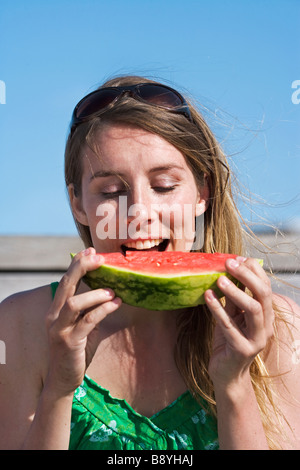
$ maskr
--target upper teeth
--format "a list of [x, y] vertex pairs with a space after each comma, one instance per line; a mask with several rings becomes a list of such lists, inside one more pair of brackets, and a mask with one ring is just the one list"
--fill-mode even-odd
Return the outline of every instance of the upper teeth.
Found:
[[134, 248], [139, 250], [153, 248], [151, 247], [158, 246], [162, 241], [162, 239], [154, 239], [152, 240], [141, 240], [133, 241], [126, 243], [126, 247], [129, 248]]

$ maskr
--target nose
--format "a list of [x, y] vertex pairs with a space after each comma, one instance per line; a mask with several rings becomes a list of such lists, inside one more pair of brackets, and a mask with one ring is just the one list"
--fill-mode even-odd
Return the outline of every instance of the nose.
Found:
[[122, 208], [120, 204], [121, 219], [127, 227], [128, 237], [133, 239], [150, 237], [150, 228], [154, 218], [154, 213], [151, 207], [151, 200], [145, 188], [131, 190], [127, 198], [123, 201]]
[[146, 188], [140, 187], [132, 190], [128, 208], [128, 215], [127, 222], [129, 223], [134, 219], [138, 218], [140, 224], [151, 223], [151, 199], [148, 194]]

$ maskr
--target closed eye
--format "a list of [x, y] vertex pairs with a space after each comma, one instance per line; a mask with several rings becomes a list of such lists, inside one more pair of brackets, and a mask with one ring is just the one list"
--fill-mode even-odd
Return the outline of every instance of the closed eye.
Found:
[[119, 190], [108, 192], [102, 192], [102, 196], [105, 198], [113, 198], [118, 197], [127, 193], [127, 190], [125, 189], [121, 189]]
[[[115, 191], [103, 191], [102, 194], [104, 198], [111, 198], [118, 197], [127, 193], [128, 190], [125, 188], [120, 189]], [[153, 191], [154, 191], [157, 193], [167, 193], [173, 191], [176, 187], [176, 185], [171, 185], [173, 186], [158, 186], [152, 187]]]
[[173, 186], [161, 186], [163, 187], [158, 186], [151, 188], [156, 192], [161, 193], [165, 193], [170, 192], [175, 189], [176, 185], [171, 185]]

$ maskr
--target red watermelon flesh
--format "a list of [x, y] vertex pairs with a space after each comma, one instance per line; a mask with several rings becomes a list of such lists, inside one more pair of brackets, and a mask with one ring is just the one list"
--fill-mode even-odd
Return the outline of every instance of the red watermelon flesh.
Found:
[[125, 256], [121, 252], [109, 253], [101, 253], [105, 260], [105, 265], [140, 273], [145, 273], [158, 276], [165, 275], [169, 276], [178, 275], [226, 271], [225, 264], [226, 259], [236, 258], [236, 255], [216, 253], [212, 254], [205, 253], [183, 252], [172, 251], [168, 252], [160, 252], [154, 251], [150, 252], [136, 251], [127, 251]]
[[225, 275], [237, 283], [235, 279], [226, 272], [225, 263], [228, 258], [236, 258], [237, 255], [216, 253], [212, 254], [187, 252], [156, 252], [128, 251], [125, 256], [121, 253], [101, 253], [105, 260], [104, 264], [96, 270], [86, 274], [84, 281], [93, 289], [109, 287], [114, 290], [115, 294], [128, 304], [153, 310], [171, 310], [194, 306], [205, 303], [204, 298], [204, 292], [208, 289], [213, 289], [220, 297], [221, 293], [215, 284], [219, 276]]

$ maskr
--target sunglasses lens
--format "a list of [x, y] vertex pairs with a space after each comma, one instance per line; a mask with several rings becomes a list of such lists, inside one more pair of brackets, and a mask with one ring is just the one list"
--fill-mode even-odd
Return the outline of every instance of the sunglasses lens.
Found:
[[104, 109], [111, 104], [121, 95], [128, 92], [130, 96], [138, 98], [138, 97], [145, 102], [174, 111], [178, 113], [183, 113], [190, 121], [191, 119], [190, 111], [187, 104], [181, 95], [174, 90], [165, 86], [146, 83], [148, 84], [140, 84], [133, 86], [102, 88], [92, 93], [79, 102], [74, 111], [72, 126], [75, 125]]
[[138, 88], [138, 93], [141, 98], [145, 101], [155, 105], [160, 106], [167, 108], [175, 108], [182, 105], [183, 103], [180, 97], [176, 93], [171, 90], [162, 86], [158, 86], [149, 84]]
[[119, 90], [108, 89], [106, 90], [97, 90], [97, 92], [93, 93], [88, 97], [84, 99], [82, 103], [80, 103], [76, 111], [76, 118], [82, 119], [91, 115], [103, 109], [114, 101], [120, 94]]

